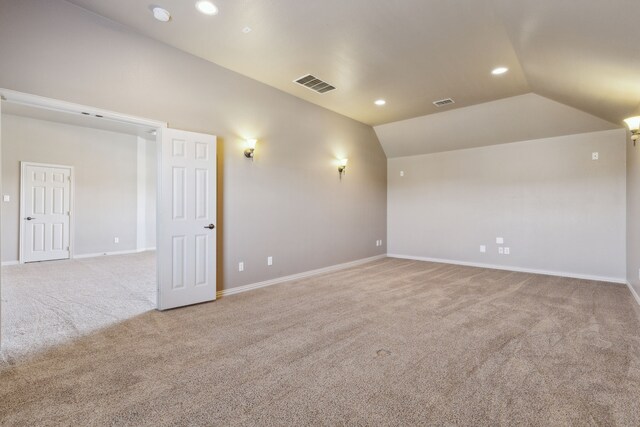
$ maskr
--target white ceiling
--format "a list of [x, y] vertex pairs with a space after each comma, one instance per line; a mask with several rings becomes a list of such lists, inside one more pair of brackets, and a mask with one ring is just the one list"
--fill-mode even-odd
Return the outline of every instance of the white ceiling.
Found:
[[[153, 0], [173, 13], [169, 24], [153, 20], [149, 0], [66, 0], [143, 34], [316, 104], [374, 126], [389, 157], [446, 150], [620, 127], [623, 118], [640, 112], [640, 37], [638, 32], [639, 0], [399, 0], [324, 0], [320, 2], [292, 0], [213, 0], [221, 12], [216, 16], [204, 16], [194, 8], [195, 0]], [[337, 90], [321, 95], [296, 85], [292, 81], [308, 72], [336, 86]], [[438, 110], [431, 102], [451, 96], [456, 104]], [[509, 73], [496, 77], [489, 73], [497, 65], [510, 67]], [[377, 98], [387, 99], [387, 105], [379, 108], [372, 103]], [[241, 29], [248, 26], [253, 30], [246, 35]]]
[[[221, 12], [216, 16], [203, 16], [194, 7], [195, 0], [152, 0], [172, 12], [172, 21], [161, 23], [153, 19], [149, 9], [151, 0], [67, 0], [72, 3], [121, 23], [140, 33], [201, 57], [304, 99], [365, 123], [376, 125], [439, 112], [431, 102], [446, 97], [453, 97], [457, 104], [445, 108], [453, 109], [527, 93], [532, 91], [617, 123], [640, 108], [640, 48], [637, 19], [640, 14], [640, 1], [636, 0], [445, 0], [325, 0], [321, 1], [213, 0]], [[295, 85], [292, 81], [309, 72], [336, 86], [337, 90], [321, 95]], [[490, 69], [499, 65], [510, 67], [510, 73], [499, 77], [490, 76]], [[377, 108], [372, 102], [378, 98], [387, 99], [387, 106]], [[248, 35], [241, 32], [246, 25], [253, 29]]]
[[446, 151], [566, 135], [615, 129], [619, 126], [576, 109], [532, 93], [449, 111], [382, 125], [374, 127], [380, 142], [388, 158], [425, 154]]

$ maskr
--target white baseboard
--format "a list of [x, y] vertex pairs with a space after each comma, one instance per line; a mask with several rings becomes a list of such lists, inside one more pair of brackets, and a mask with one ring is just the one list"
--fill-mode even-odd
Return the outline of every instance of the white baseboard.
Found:
[[419, 257], [406, 255], [392, 254], [387, 254], [387, 257], [441, 263], [475, 267], [510, 271], [555, 276], [606, 282], [621, 284], [627, 284], [626, 278], [619, 278], [563, 272], [524, 268], [511, 266], [505, 266], [481, 263], [426, 257]]
[[149, 248], [144, 248], [136, 249], [135, 252], [138, 253], [146, 252], [151, 251], [156, 251], [156, 247], [151, 247]]
[[5, 261], [0, 264], [3, 267], [7, 266], [16, 265], [20, 264], [19, 261], [15, 260], [17, 261]]
[[387, 257], [387, 254], [380, 255], [371, 257], [345, 263], [331, 266], [277, 278], [255, 283], [223, 290], [216, 293], [218, 298], [248, 291], [273, 285], [281, 283], [300, 279], [322, 274], [341, 270], [356, 266], [377, 260], [382, 259]]
[[640, 297], [630, 282], [628, 282], [626, 283], [628, 287], [636, 302], [640, 305]]
[[117, 251], [109, 252], [93, 253], [87, 254], [75, 255], [74, 254], [73, 259], [81, 259], [99, 257], [104, 256], [123, 255], [130, 254], [134, 254], [144, 252], [144, 250], [139, 250], [134, 250]]

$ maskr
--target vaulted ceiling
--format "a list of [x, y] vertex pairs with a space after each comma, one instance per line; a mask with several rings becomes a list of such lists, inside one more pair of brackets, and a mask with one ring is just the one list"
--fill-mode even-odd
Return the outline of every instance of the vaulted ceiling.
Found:
[[[206, 16], [194, 9], [195, 0], [153, 0], [171, 12], [172, 20], [166, 24], [154, 20], [149, 9], [151, 0], [69, 0], [70, 2], [123, 24], [137, 32], [161, 41], [309, 101], [365, 123], [375, 125], [441, 112], [431, 102], [451, 96], [456, 102], [448, 110], [533, 92], [619, 124], [623, 118], [637, 111], [640, 105], [640, 34], [637, 29], [640, 4], [639, 0], [407, 0], [397, 1], [365, 0], [334, 0], [312, 1], [288, 0], [213, 0], [220, 10], [217, 16]], [[293, 83], [294, 78], [311, 73], [336, 86], [337, 90], [321, 95]], [[510, 67], [507, 74], [495, 78], [489, 72], [496, 66]], [[377, 107], [372, 102], [380, 97], [387, 100], [385, 107]]]

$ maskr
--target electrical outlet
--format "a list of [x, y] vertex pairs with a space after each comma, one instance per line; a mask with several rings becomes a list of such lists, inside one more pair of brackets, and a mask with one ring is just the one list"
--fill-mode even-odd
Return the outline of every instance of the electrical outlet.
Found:
[[119, 237], [114, 237], [114, 243], [117, 244], [119, 243]]
[[239, 262], [238, 266], [238, 270], [239, 272], [243, 272], [244, 270], [244, 262]]
[[267, 259], [267, 264], [268, 266], [272, 266], [273, 264], [273, 257], [271, 256], [270, 255]]
[[510, 248], [508, 247], [504, 247], [504, 253], [505, 255], [509, 255], [510, 253]]
[[10, 195], [3, 195], [3, 201], [6, 202], [10, 202]]
[[504, 254], [504, 249], [503, 247], [499, 247], [498, 249], [498, 253], [500, 254]]
[[599, 158], [599, 153], [597, 152], [592, 152], [592, 160], [598, 160]]
[[486, 253], [486, 246], [484, 245], [480, 245], [480, 252], [482, 253]]
[[496, 244], [502, 244], [504, 243], [504, 239], [501, 237], [496, 237]]
[[403, 177], [404, 177], [404, 171], [400, 171], [400, 176]]

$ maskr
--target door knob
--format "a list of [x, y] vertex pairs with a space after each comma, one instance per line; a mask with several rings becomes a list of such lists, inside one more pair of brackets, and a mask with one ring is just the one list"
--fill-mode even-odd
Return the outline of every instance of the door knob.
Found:
[[214, 224], [209, 224], [209, 225], [204, 227], [204, 228], [209, 229], [213, 229], [215, 228]]
[[24, 218], [29, 221], [36, 219], [37, 218], [32, 217], [28, 216], [30, 217]]

